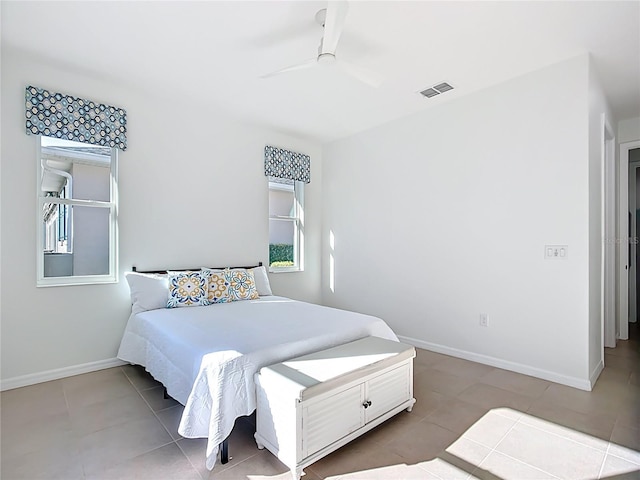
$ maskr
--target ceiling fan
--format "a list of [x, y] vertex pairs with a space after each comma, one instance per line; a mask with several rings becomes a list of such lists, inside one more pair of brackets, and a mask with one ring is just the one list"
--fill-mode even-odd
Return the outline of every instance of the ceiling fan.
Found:
[[358, 80], [373, 87], [378, 87], [381, 82], [374, 74], [362, 68], [342, 60], [336, 59], [336, 51], [340, 37], [342, 33], [348, 9], [348, 4], [347, 0], [335, 1], [330, 0], [326, 9], [322, 9], [317, 12], [315, 16], [316, 22], [323, 26], [324, 32], [318, 48], [318, 52], [316, 57], [281, 69], [273, 72], [261, 75], [260, 78], [267, 78], [289, 72], [302, 69], [323, 67], [329, 65], [337, 67]]

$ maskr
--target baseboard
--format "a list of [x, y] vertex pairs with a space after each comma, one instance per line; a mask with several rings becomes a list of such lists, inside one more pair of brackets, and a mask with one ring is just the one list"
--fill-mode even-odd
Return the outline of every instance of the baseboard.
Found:
[[592, 390], [593, 381], [564, 375], [559, 373], [538, 368], [485, 355], [449, 347], [409, 337], [398, 335], [398, 337], [402, 342], [410, 344], [417, 347], [436, 352], [500, 368], [535, 377], [587, 391]]
[[59, 379], [76, 375], [87, 373], [123, 365], [127, 363], [115, 358], [103, 360], [45, 371], [37, 373], [20, 376], [4, 379], [0, 381], [0, 391], [8, 390], [31, 385]]
[[[512, 371], [577, 388], [582, 390], [591, 391], [604, 366], [601, 360], [590, 376], [589, 381], [530, 366], [493, 357], [453, 348], [405, 336], [398, 335], [399, 340], [420, 348]], [[116, 358], [109, 359], [56, 369], [0, 380], [0, 391], [4, 391], [72, 376], [92, 372], [127, 364]]]
[[600, 360], [600, 361], [597, 365], [593, 371], [590, 376], [590, 390], [594, 387], [596, 382], [604, 368], [604, 364], [603, 360]]

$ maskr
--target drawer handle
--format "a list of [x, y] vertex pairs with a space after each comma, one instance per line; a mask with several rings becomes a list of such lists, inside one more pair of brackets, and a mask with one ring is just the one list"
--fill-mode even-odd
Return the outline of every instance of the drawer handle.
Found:
[[369, 400], [370, 401], [366, 401], [362, 404], [365, 409], [371, 406], [372, 402]]

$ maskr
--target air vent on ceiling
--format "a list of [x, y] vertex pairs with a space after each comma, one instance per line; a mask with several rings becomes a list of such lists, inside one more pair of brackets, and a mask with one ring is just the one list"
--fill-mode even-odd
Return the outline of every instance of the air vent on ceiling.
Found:
[[428, 98], [431, 98], [435, 96], [445, 92], [454, 89], [451, 85], [445, 82], [436, 85], [428, 88], [419, 93]]
[[433, 88], [429, 88], [420, 92], [422, 95], [428, 98], [430, 98], [432, 97], [440, 94], [441, 93]]

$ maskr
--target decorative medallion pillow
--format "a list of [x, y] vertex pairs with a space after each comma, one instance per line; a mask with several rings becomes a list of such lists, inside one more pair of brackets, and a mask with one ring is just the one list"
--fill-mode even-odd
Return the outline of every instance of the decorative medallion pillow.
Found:
[[179, 272], [173, 271], [168, 271], [169, 283], [169, 291], [167, 303], [167, 308], [208, 305], [208, 282], [206, 277], [198, 271], [183, 271]]
[[225, 269], [223, 273], [226, 279], [230, 296], [233, 301], [240, 300], [259, 299], [253, 272], [245, 269]]
[[226, 303], [232, 301], [229, 289], [229, 284], [223, 271], [219, 270], [214, 270], [206, 268], [202, 268], [202, 274], [207, 278], [208, 288], [207, 300], [209, 304], [222, 303]]

